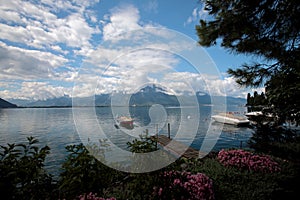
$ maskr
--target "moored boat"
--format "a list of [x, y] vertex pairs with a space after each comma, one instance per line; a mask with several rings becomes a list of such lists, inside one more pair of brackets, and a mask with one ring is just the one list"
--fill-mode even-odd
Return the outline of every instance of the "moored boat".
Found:
[[117, 118], [117, 121], [118, 125], [124, 127], [128, 129], [132, 129], [134, 128], [134, 124], [132, 123], [134, 123], [134, 119], [130, 117], [125, 116], [121, 116]]
[[254, 112], [249, 112], [244, 115], [251, 121], [251, 124], [256, 125], [258, 123], [263, 124], [267, 124], [271, 122], [275, 121], [276, 117], [273, 117], [275, 116], [269, 113], [264, 113], [261, 111], [252, 111]]
[[239, 126], [246, 126], [250, 124], [250, 120], [249, 120], [245, 117], [244, 116], [236, 115], [230, 112], [226, 113], [221, 113], [214, 115], [211, 116], [211, 118], [217, 122]]
[[248, 117], [250, 118], [253, 117], [262, 116], [263, 115], [262, 111], [256, 111], [252, 112], [249, 112], [244, 115]]

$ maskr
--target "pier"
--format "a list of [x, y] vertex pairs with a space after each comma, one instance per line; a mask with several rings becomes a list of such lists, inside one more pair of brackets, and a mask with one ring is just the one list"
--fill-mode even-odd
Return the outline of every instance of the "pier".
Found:
[[201, 158], [205, 156], [206, 154], [184, 144], [171, 138], [164, 135], [155, 135], [157, 136], [152, 136], [153, 140], [156, 140], [158, 144], [160, 144], [163, 148], [165, 151], [169, 152], [177, 157], [182, 157], [190, 159], [193, 158]]

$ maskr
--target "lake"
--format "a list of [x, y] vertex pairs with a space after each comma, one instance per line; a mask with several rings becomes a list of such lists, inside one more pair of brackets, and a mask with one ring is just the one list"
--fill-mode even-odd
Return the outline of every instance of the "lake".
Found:
[[[98, 141], [104, 139], [108, 139], [111, 146], [128, 151], [126, 143], [136, 138], [141, 134], [147, 132], [152, 135], [157, 133], [167, 135], [168, 131], [168, 124], [170, 124], [170, 136], [196, 149], [201, 150], [208, 148], [208, 150], [219, 150], [223, 148], [240, 147], [241, 143], [246, 148], [248, 139], [252, 136], [252, 129], [245, 127], [238, 127], [230, 125], [225, 125], [211, 121], [212, 109], [213, 106], [208, 105], [197, 108], [193, 107], [178, 108], [180, 107], [165, 107], [160, 106], [144, 107], [134, 107], [126, 108], [120, 107], [112, 109], [108, 107], [84, 108], [28, 108], [6, 109], [0, 109], [0, 144], [27, 142], [26, 137], [33, 136], [39, 140], [41, 145], [48, 145], [51, 149], [51, 154], [47, 157], [46, 166], [50, 173], [57, 174], [61, 164], [64, 160], [67, 154], [65, 147], [71, 144], [78, 144], [82, 142], [85, 144], [89, 141]], [[134, 120], [134, 129], [126, 129], [116, 126], [116, 116], [128, 114], [128, 112]], [[226, 110], [242, 113], [246, 111], [244, 107], [234, 106], [230, 106]], [[121, 155], [114, 155], [117, 156], [125, 158]]]

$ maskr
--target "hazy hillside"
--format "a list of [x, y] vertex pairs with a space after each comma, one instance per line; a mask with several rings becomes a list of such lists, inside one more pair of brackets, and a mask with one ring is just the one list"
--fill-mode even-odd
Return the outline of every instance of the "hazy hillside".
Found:
[[0, 98], [0, 108], [15, 108], [18, 106], [16, 105], [11, 103], [5, 100]]

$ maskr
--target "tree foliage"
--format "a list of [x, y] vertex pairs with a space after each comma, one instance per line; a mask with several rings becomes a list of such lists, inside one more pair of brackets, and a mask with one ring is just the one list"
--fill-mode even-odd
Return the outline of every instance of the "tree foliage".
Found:
[[[260, 94], [257, 93], [257, 91], [254, 91], [254, 93], [252, 97], [250, 93], [248, 93], [247, 98], [247, 103], [246, 105], [251, 107], [251, 111], [260, 110], [262, 109], [260, 107], [265, 105], [267, 104], [266, 100], [265, 95], [263, 92]], [[257, 109], [255, 108], [258, 107]]]
[[200, 20], [200, 24], [196, 26], [197, 33], [199, 38], [199, 44], [206, 46], [216, 45], [220, 38], [221, 46], [235, 53], [243, 53], [257, 56], [264, 61], [259, 62], [247, 63], [237, 69], [229, 69], [228, 73], [233, 76], [238, 84], [248, 87], [256, 87], [264, 85], [266, 88], [266, 95], [269, 104], [274, 108], [273, 112], [280, 115], [282, 121], [287, 119], [294, 120], [299, 123], [300, 119], [300, 102], [298, 97], [300, 93], [300, 51], [299, 47], [300, 37], [300, 2], [296, 0], [254, 0], [250, 1], [234, 0], [227, 0], [223, 1], [215, 0], [207, 0], [205, 3], [205, 9], [211, 17], [207, 20]]

